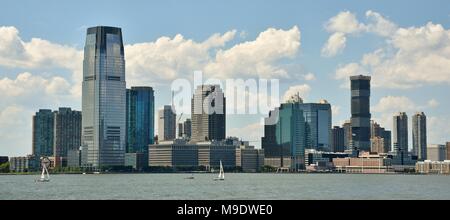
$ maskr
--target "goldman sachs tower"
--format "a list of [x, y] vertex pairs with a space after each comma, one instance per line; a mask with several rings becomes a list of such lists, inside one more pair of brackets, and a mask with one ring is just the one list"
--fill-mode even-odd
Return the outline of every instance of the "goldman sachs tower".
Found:
[[115, 166], [124, 164], [126, 121], [126, 91], [124, 51], [121, 28], [99, 26], [88, 29], [84, 51], [82, 95], [82, 165], [89, 167]]

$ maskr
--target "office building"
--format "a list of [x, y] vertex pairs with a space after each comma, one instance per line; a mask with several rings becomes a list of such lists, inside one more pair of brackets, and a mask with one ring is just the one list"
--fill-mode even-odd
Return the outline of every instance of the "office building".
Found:
[[392, 140], [391, 135], [392, 137], [391, 132], [392, 131], [386, 130], [384, 130], [383, 133], [382, 138], [383, 136], [384, 146], [384, 152], [386, 152], [386, 153], [391, 151], [392, 149], [391, 138]]
[[269, 117], [265, 119], [265, 135], [262, 139], [262, 147], [264, 150], [266, 160], [270, 166], [293, 169], [304, 169], [304, 155], [306, 147], [306, 142], [305, 138], [306, 130], [306, 126], [304, 114], [301, 106], [302, 102], [301, 98], [297, 96], [298, 97], [293, 97], [285, 103], [281, 104], [280, 107], [269, 112]]
[[226, 136], [226, 99], [222, 90], [219, 85], [199, 85], [196, 89], [191, 102], [191, 115], [192, 119], [191, 132], [191, 141], [194, 142], [210, 141], [215, 140], [223, 140]]
[[351, 116], [352, 136], [352, 140], [353, 148], [358, 150], [365, 151], [370, 151], [370, 121], [371, 117], [370, 110], [370, 83], [371, 77], [369, 76], [358, 75], [358, 76], [350, 76], [351, 84]]
[[186, 120], [183, 124], [183, 133], [184, 137], [190, 139], [191, 137], [191, 132], [192, 134], [191, 129], [191, 119], [186, 119]]
[[165, 141], [174, 140], [176, 137], [176, 114], [172, 106], [166, 104], [163, 108], [158, 111], [158, 140], [161, 141]]
[[59, 108], [59, 110], [54, 113], [54, 123], [53, 152], [53, 156], [60, 158], [67, 158], [69, 150], [78, 149], [81, 145], [81, 136], [82, 112], [73, 110], [70, 108]]
[[6, 156], [0, 156], [0, 165], [5, 163], [9, 162], [9, 158]]
[[351, 147], [352, 143], [352, 137], [351, 126], [351, 122], [350, 120], [346, 120], [343, 124], [342, 127], [344, 130], [344, 145], [346, 150], [350, 150], [354, 148]]
[[371, 138], [371, 151], [369, 152], [378, 153], [376, 154], [384, 153], [388, 153], [385, 148], [384, 138], [383, 138], [379, 136], [374, 136], [376, 137]]
[[[236, 165], [241, 167], [243, 172], [259, 172], [264, 165], [264, 150], [260, 149], [255, 149], [254, 147], [250, 146], [246, 146], [239, 149], [238, 149], [236, 162], [241, 164]], [[240, 156], [240, 161], [239, 159]]]
[[426, 116], [423, 112], [419, 112], [415, 114], [414, 114], [412, 118], [412, 131], [413, 145], [413, 149], [412, 153], [418, 157], [418, 160], [422, 161], [427, 159], [427, 137]]
[[81, 150], [79, 149], [69, 149], [67, 155], [67, 167], [74, 167], [72, 168], [80, 167], [82, 163], [81, 158]]
[[155, 143], [154, 137], [155, 135], [154, 129], [155, 123], [154, 124], [155, 111], [154, 91], [152, 87], [133, 87], [126, 90], [126, 133], [127, 131], [126, 139], [126, 143], [125, 166], [132, 166], [135, 170], [140, 170], [144, 167], [148, 167], [148, 145]]
[[446, 160], [447, 152], [446, 146], [445, 145], [435, 144], [429, 144], [427, 147], [427, 160], [436, 161], [442, 161]]
[[405, 112], [400, 112], [393, 117], [393, 132], [394, 132], [393, 136], [394, 148], [394, 152], [399, 152], [408, 153], [408, 118]]
[[178, 138], [182, 138], [184, 135], [183, 123], [178, 123]]
[[447, 153], [446, 160], [450, 160], [450, 142], [446, 142], [446, 149]]
[[305, 122], [305, 142], [306, 148], [310, 149], [314, 149], [324, 151], [331, 151], [331, 143], [332, 116], [331, 105], [325, 100], [320, 100], [319, 103], [303, 103], [302, 100], [299, 104], [299, 108], [303, 111]]
[[40, 109], [33, 117], [33, 122], [32, 129], [33, 127], [32, 136], [32, 154], [39, 158], [43, 156], [53, 156], [53, 151], [54, 139], [53, 141], [54, 133], [54, 114], [51, 110], [45, 109]]
[[27, 155], [29, 156], [21, 157], [10, 157], [9, 159], [10, 167], [10, 171], [13, 172], [25, 172], [36, 171], [40, 166], [40, 160], [36, 157], [33, 155]]
[[87, 33], [84, 51], [82, 93], [82, 160], [83, 166], [92, 167], [115, 166], [123, 166], [126, 143], [125, 137], [126, 133], [126, 92], [125, 69], [124, 50], [122, 36], [122, 32], [120, 28], [112, 27], [99, 26], [97, 27], [88, 28]]
[[338, 126], [334, 126], [332, 130], [332, 134], [331, 151], [334, 152], [344, 152], [345, 148], [345, 136], [344, 128], [342, 128]]

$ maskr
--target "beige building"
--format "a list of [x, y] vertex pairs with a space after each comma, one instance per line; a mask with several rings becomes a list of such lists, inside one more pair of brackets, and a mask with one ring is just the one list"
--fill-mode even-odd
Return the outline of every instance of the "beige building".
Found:
[[436, 161], [424, 160], [426, 161], [421, 161], [416, 163], [416, 171], [417, 173], [428, 174], [450, 174], [450, 160], [440, 161]]

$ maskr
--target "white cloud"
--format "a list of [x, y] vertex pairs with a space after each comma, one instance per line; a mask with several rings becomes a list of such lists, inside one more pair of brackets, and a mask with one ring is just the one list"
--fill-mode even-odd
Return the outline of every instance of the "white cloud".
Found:
[[380, 14], [376, 12], [370, 10], [366, 12], [366, 16], [369, 21], [369, 23], [366, 27], [366, 31], [375, 33], [376, 34], [383, 36], [389, 36], [392, 34], [394, 34], [397, 29], [397, 25], [387, 19]]
[[205, 66], [204, 71], [207, 74], [219, 78], [230, 78], [238, 76], [241, 77], [244, 75], [248, 76], [266, 78], [277, 78], [281, 77], [285, 78], [289, 77], [287, 71], [279, 66], [275, 65], [276, 61], [285, 58], [294, 58], [300, 47], [300, 31], [296, 25], [289, 30], [285, 30], [270, 28], [260, 33], [258, 37], [253, 41], [249, 41], [238, 44], [229, 49], [223, 50], [222, 49], [217, 52], [213, 60]]
[[439, 116], [432, 116], [427, 117], [427, 139], [429, 144], [445, 144], [445, 143], [450, 141], [450, 136], [449, 138], [450, 130], [450, 118], [447, 116], [441, 115]]
[[329, 57], [331, 57], [337, 55], [337, 54], [342, 52], [346, 45], [346, 37], [344, 33], [340, 32], [335, 32], [337, 33], [332, 34], [329, 38], [325, 45], [323, 47], [321, 52], [322, 56]]
[[382, 97], [376, 105], [371, 108], [371, 111], [375, 112], [386, 113], [392, 113], [401, 111], [402, 112], [406, 112], [415, 110], [416, 106], [417, 106], [412, 100], [407, 97], [403, 96], [385, 96], [387, 97]]
[[[368, 24], [361, 24], [353, 19], [347, 18], [351, 20], [349, 30], [359, 30], [355, 25], [366, 27], [362, 31], [369, 33], [373, 33], [385, 39], [385, 44], [381, 47], [370, 53], [364, 54], [360, 61], [342, 65], [339, 66], [335, 74], [337, 79], [345, 79], [341, 76], [346, 76], [351, 75], [351, 70], [364, 69], [364, 72], [370, 72], [372, 76], [372, 85], [375, 87], [382, 87], [398, 89], [407, 89], [419, 87], [425, 85], [446, 84], [450, 84], [450, 71], [448, 67], [450, 66], [450, 30], [446, 29], [441, 24], [434, 24], [430, 22], [423, 26], [417, 27], [400, 27], [377, 12], [367, 11], [366, 16], [368, 20]], [[344, 28], [329, 28], [330, 31], [337, 31]], [[339, 50], [344, 50], [342, 46]], [[346, 33], [354, 33], [350, 31]], [[349, 70], [350, 67], [354, 69]]]
[[307, 98], [311, 90], [311, 87], [307, 84], [303, 84], [301, 85], [293, 86], [289, 87], [287, 91], [284, 93], [283, 97], [283, 101], [287, 101], [288, 100], [293, 96], [299, 94], [300, 97], [304, 100]]
[[434, 108], [438, 107], [440, 103], [435, 99], [433, 98], [434, 99], [430, 99], [427, 104], [428, 104], [428, 107], [433, 108]]
[[300, 30], [295, 26], [289, 30], [285, 30], [270, 28], [260, 33], [258, 37], [254, 40], [236, 44], [228, 49], [224, 48], [225, 44], [235, 38], [236, 30], [230, 31], [222, 35], [215, 34], [204, 42], [196, 42], [190, 39], [185, 39], [182, 35], [178, 35], [173, 38], [166, 37], [162, 37], [153, 42], [128, 45], [124, 48], [127, 62], [127, 80], [132, 85], [140, 83], [165, 83], [180, 77], [188, 77], [192, 76], [193, 71], [200, 70], [208, 77], [213, 77], [221, 79], [237, 77], [241, 78], [247, 76], [256, 77], [288, 77], [287, 71], [275, 63], [283, 58], [293, 58], [298, 52], [300, 45]]
[[315, 74], [310, 72], [309, 73], [302, 75], [303, 79], [307, 81], [312, 81], [316, 80]]
[[335, 16], [329, 19], [329, 20], [325, 25], [325, 29], [329, 32], [339, 32], [347, 34], [356, 33], [360, 32], [365, 30], [366, 28], [363, 24], [359, 22], [354, 14], [348, 11], [344, 11], [339, 13]]
[[[31, 154], [31, 128], [32, 124], [31, 119], [32, 112], [22, 107], [16, 105], [12, 105], [2, 109], [0, 107], [0, 138], [1, 142], [0, 147], [0, 155], [17, 156], [22, 156], [27, 154]], [[27, 133], [30, 138], [25, 138]]]

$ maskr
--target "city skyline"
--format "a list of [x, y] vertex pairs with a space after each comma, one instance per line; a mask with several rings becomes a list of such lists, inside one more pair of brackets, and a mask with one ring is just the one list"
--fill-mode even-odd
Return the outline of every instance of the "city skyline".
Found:
[[[385, 60], [390, 57], [384, 47], [392, 47], [394, 55], [404, 51], [411, 56], [420, 54], [424, 56], [434, 53], [433, 47], [447, 48], [449, 39], [448, 21], [430, 14], [421, 16], [423, 20], [406, 21], [411, 15], [398, 14], [385, 9], [358, 5], [354, 7], [339, 7], [317, 17], [317, 21], [309, 23], [302, 17], [281, 16], [281, 21], [252, 24], [248, 18], [243, 21], [246, 26], [234, 21], [222, 22], [215, 28], [209, 24], [196, 35], [197, 26], [192, 30], [176, 27], [172, 29], [138, 31], [139, 24], [121, 23], [133, 21], [120, 16], [124, 20], [111, 19], [105, 14], [95, 21], [125, 28], [125, 58], [127, 62], [127, 82], [130, 75], [130, 83], [126, 86], [150, 86], [155, 88], [155, 110], [170, 103], [170, 81], [179, 77], [189, 78], [197, 68], [203, 69], [208, 76], [214, 76], [214, 72], [232, 77], [245, 77], [268, 76], [280, 78], [281, 89], [280, 96], [299, 91], [306, 102], [316, 102], [320, 99], [327, 99], [333, 107], [333, 125], [340, 125], [350, 118], [350, 93], [347, 86], [349, 72], [357, 74], [371, 74], [375, 83], [371, 95], [371, 111], [374, 120], [392, 131], [392, 113], [403, 111], [410, 115], [417, 111], [423, 111], [427, 114], [428, 144], [442, 144], [448, 141], [449, 127], [449, 104], [445, 96], [448, 86], [450, 73], [436, 69], [440, 65], [431, 63], [412, 63], [419, 65], [415, 73], [400, 73], [398, 78], [385, 76], [382, 72], [394, 73], [395, 67], [401, 67], [406, 61], [400, 58], [393, 63], [389, 63]], [[13, 22], [3, 19], [6, 23], [0, 25], [2, 36], [0, 43], [0, 90], [4, 95], [4, 101], [0, 105], [0, 155], [18, 156], [31, 153], [31, 116], [39, 109], [56, 109], [60, 107], [70, 107], [75, 110], [81, 110], [81, 73], [82, 62], [77, 62], [83, 57], [81, 44], [87, 25], [77, 31], [58, 33], [58, 38], [53, 31], [37, 30], [18, 21]], [[263, 136], [263, 127], [259, 122], [264, 115], [227, 116], [227, 136], [238, 136], [246, 140], [254, 140]], [[194, 48], [201, 45], [207, 48], [200, 57], [184, 52], [178, 55], [177, 48], [190, 45]], [[239, 56], [245, 49], [274, 72], [258, 71], [256, 62]], [[169, 60], [161, 60], [157, 57], [152, 57], [143, 51], [158, 52], [158, 46], [167, 48]], [[228, 60], [222, 61], [217, 57], [221, 54], [244, 60], [244, 67]], [[377, 25], [390, 27], [394, 37], [390, 38]], [[443, 33], [430, 40], [422, 39], [426, 33]], [[286, 44], [264, 44], [272, 39], [279, 41], [285, 38]], [[443, 51], [436, 52], [447, 62], [450, 56]], [[183, 68], [176, 69], [169, 59], [181, 63]], [[368, 46], [358, 49], [363, 39], [368, 39]], [[182, 55], [195, 60], [193, 64], [183, 60]], [[270, 4], [263, 4], [258, 7], [264, 12]], [[411, 122], [408, 120], [408, 135], [411, 136]], [[143, 58], [149, 65], [142, 65], [139, 57]], [[410, 74], [408, 80], [404, 80], [401, 74]], [[320, 36], [318, 41], [312, 41], [311, 36]], [[430, 42], [420, 47], [414, 45], [422, 42]], [[426, 68], [433, 69], [434, 73], [425, 73]], [[416, 77], [420, 72], [425, 74], [423, 78]], [[164, 4], [158, 3], [158, 7], [165, 8]], [[284, 48], [277, 52], [273, 47]], [[200, 58], [206, 58], [207, 62], [202, 63]], [[373, 67], [371, 72], [363, 68]], [[384, 40], [393, 42], [385, 45]], [[11, 5], [7, 3], [11, 8], [21, 4]], [[221, 61], [230, 65], [225, 67]], [[79, 29], [72, 23], [73, 29]], [[263, 56], [263, 52], [267, 52], [267, 57]], [[447, 16], [436, 12], [442, 17]]]

